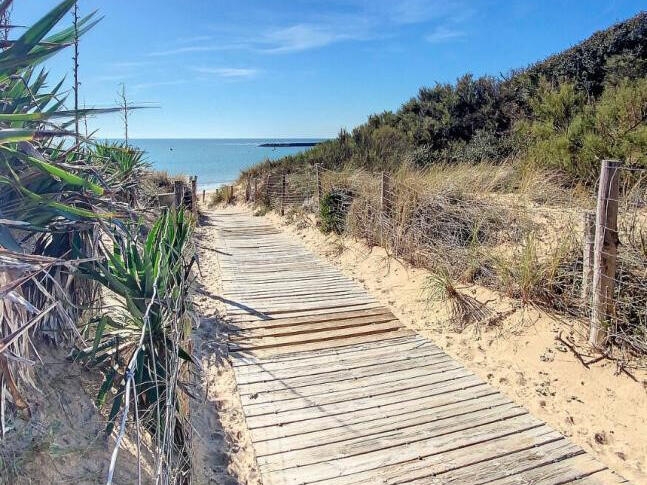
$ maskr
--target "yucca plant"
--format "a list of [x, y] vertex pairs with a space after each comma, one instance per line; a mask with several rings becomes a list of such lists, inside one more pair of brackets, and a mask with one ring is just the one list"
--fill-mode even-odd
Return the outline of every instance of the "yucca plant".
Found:
[[[30, 381], [25, 359], [6, 359], [5, 351], [24, 358], [29, 347], [28, 329], [35, 329], [55, 341], [75, 334], [77, 320], [82, 316], [82, 309], [92, 304], [95, 292], [91, 284], [79, 282], [73, 273], [78, 259], [92, 256], [98, 239], [97, 226], [111, 220], [123, 209], [113, 203], [110, 196], [112, 188], [89, 158], [87, 150], [81, 150], [77, 143], [64, 145], [62, 137], [72, 134], [66, 129], [76, 117], [118, 110], [114, 108], [73, 111], [64, 109], [65, 96], [62, 92], [63, 80], [49, 89], [47, 72], [37, 69], [38, 64], [73, 43], [76, 36], [84, 34], [100, 20], [93, 13], [79, 20], [77, 32], [71, 27], [52, 35], [51, 31], [73, 6], [75, 0], [63, 0], [16, 39], [4, 42], [0, 58], [0, 217], [0, 246], [10, 253], [14, 263], [0, 266], [3, 282], [21, 281], [0, 304], [0, 337], [4, 341], [11, 336], [11, 342], [0, 354], [0, 381], [11, 382], [10, 389], [13, 403], [25, 404], [24, 387]], [[21, 266], [15, 261], [28, 261], [30, 255], [47, 257], [56, 263], [38, 266], [38, 270], [27, 270], [28, 264]], [[6, 0], [0, 4], [0, 14], [4, 13], [12, 2]], [[25, 321], [38, 316], [38, 325], [26, 326]], [[53, 301], [57, 304], [44, 315], [42, 310]], [[1, 392], [0, 405], [4, 406], [5, 393]]]
[[[192, 361], [188, 351], [182, 348], [191, 327], [191, 310], [187, 305], [191, 270], [194, 260], [190, 243], [194, 224], [190, 214], [181, 211], [164, 211], [142, 243], [128, 232], [115, 234], [113, 248], [103, 248], [101, 260], [84, 264], [82, 271], [89, 278], [101, 284], [115, 295], [120, 303], [120, 309], [97, 317], [93, 344], [84, 348], [76, 348], [71, 357], [102, 369], [105, 378], [96, 398], [97, 406], [102, 406], [112, 397], [106, 431], [110, 434], [130, 388], [136, 398], [139, 417], [156, 438], [159, 447], [170, 446], [183, 450], [185, 432], [178, 406], [178, 381], [182, 363]], [[129, 409], [123, 409], [124, 417]]]
[[143, 151], [122, 142], [105, 142], [103, 143], [95, 143], [91, 148], [91, 154], [94, 164], [100, 166], [102, 173], [106, 174], [107, 180], [109, 184], [117, 187], [117, 192], [115, 195], [120, 199], [128, 199], [126, 195], [130, 196], [134, 193], [140, 191], [141, 181], [146, 171], [150, 166], [145, 160]]
[[[57, 342], [68, 331], [76, 335], [76, 357], [103, 370], [106, 377], [96, 399], [100, 405], [112, 398], [107, 431], [111, 431], [120, 409], [124, 406], [120, 437], [124, 430], [130, 388], [142, 415], [136, 414], [151, 432], [162, 464], [155, 468], [169, 475], [190, 463], [183, 444], [186, 431], [182, 424], [182, 413], [177, 413], [180, 364], [191, 359], [181, 345], [190, 330], [190, 312], [187, 306], [192, 258], [188, 249], [193, 223], [183, 212], [164, 213], [141, 243], [137, 237], [147, 229], [128, 225], [134, 220], [134, 199], [122, 196], [128, 188], [134, 188], [145, 165], [140, 151], [117, 145], [97, 145], [67, 130], [80, 117], [117, 110], [121, 108], [66, 110], [61, 81], [48, 89], [47, 72], [35, 69], [39, 63], [73, 43], [99, 20], [94, 12], [53, 36], [49, 32], [73, 7], [76, 0], [64, 0], [16, 39], [0, 45], [0, 133], [0, 295], [0, 399], [4, 401], [7, 387], [17, 408], [28, 408], [25, 391], [31, 379], [25, 364], [31, 347], [29, 330], [37, 329]], [[100, 314], [88, 322], [82, 311], [90, 307], [96, 316], [97, 288], [104, 286], [123, 303], [120, 311]], [[115, 246], [109, 249], [101, 244], [102, 236], [112, 236]], [[0, 1], [0, 15], [10, 6], [11, 0]], [[93, 345], [86, 345], [83, 336], [93, 337]], [[72, 144], [61, 141], [74, 135]]]
[[[75, 113], [63, 110], [64, 97], [60, 95], [62, 82], [48, 90], [45, 70], [36, 71], [37, 64], [69, 45], [74, 35], [73, 29], [64, 29], [57, 34], [49, 35], [52, 29], [71, 8], [75, 1], [67, 0], [58, 5], [16, 39], [4, 42], [0, 58], [0, 228], [0, 244], [8, 256], [0, 267], [3, 288], [8, 287], [0, 306], [0, 336], [4, 345], [0, 354], [0, 385], [8, 384], [13, 403], [18, 407], [27, 407], [23, 389], [30, 381], [28, 368], [20, 357], [27, 357], [29, 346], [28, 331], [35, 326], [27, 323], [36, 319], [37, 326], [53, 328], [63, 320], [69, 330], [73, 319], [63, 308], [77, 308], [81, 300], [75, 300], [80, 293], [70, 275], [75, 265], [71, 260], [72, 242], [91, 230], [92, 223], [107, 213], [100, 214], [92, 207], [97, 207], [96, 199], [104, 196], [104, 188], [90, 181], [83, 170], [63, 166], [58, 159], [52, 157], [52, 137], [67, 134], [65, 126]], [[93, 14], [80, 21], [79, 33], [83, 34], [98, 21]], [[12, 3], [6, 0], [0, 4], [0, 14], [4, 14]], [[32, 265], [33, 258], [40, 256], [51, 263]], [[45, 301], [58, 303], [45, 312]], [[1, 392], [0, 405], [4, 408], [5, 393]], [[5, 356], [10, 352], [15, 357], [10, 360]]]

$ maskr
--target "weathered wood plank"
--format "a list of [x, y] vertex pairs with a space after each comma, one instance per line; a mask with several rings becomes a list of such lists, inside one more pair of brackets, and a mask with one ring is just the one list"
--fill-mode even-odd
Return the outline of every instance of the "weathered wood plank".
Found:
[[365, 334], [344, 336], [335, 339], [323, 340], [318, 340], [308, 343], [304, 343], [280, 347], [272, 347], [264, 349], [239, 350], [237, 351], [260, 358], [272, 357], [284, 353], [292, 353], [296, 352], [317, 350], [330, 348], [330, 346], [368, 343], [387, 338], [395, 338], [415, 334], [411, 330], [399, 328], [400, 329], [393, 329], [382, 332], [370, 332]]
[[426, 365], [385, 372], [367, 372], [363, 375], [353, 375], [325, 376], [321, 378], [311, 379], [312, 383], [308, 383], [308, 379], [299, 380], [296, 386], [278, 382], [258, 384], [246, 386], [245, 391], [252, 393], [241, 394], [241, 401], [245, 404], [278, 403], [296, 398], [313, 398], [318, 395], [335, 393], [351, 389], [357, 391], [379, 385], [393, 383], [394, 386], [404, 381], [416, 382], [426, 377], [437, 375], [447, 375], [448, 371], [462, 369], [460, 365], [451, 359], [447, 358], [438, 362], [432, 362]]

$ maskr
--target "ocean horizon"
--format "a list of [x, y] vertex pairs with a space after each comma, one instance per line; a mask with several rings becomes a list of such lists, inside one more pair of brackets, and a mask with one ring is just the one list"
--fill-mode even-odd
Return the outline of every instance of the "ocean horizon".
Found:
[[[267, 159], [273, 160], [301, 152], [309, 147], [259, 147], [264, 143], [308, 143], [326, 141], [320, 138], [180, 138], [176, 139], [154, 138], [129, 138], [129, 144], [146, 152], [145, 158], [155, 170], [165, 171], [173, 175], [197, 175], [199, 189], [213, 189], [236, 180], [241, 171]], [[123, 141], [115, 138], [109, 141]]]

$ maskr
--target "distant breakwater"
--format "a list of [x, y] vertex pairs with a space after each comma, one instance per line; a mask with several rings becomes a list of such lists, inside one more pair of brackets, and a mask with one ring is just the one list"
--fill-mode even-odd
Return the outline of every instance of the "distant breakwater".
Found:
[[272, 148], [281, 147], [311, 147], [315, 146], [319, 144], [319, 142], [288, 142], [286, 143], [264, 143], [257, 145], [260, 147], [274, 147]]

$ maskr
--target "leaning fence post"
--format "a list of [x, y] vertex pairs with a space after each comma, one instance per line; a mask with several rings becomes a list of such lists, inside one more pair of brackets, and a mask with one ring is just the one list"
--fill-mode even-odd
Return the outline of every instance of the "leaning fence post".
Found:
[[182, 204], [184, 196], [184, 183], [180, 180], [176, 180], [174, 183], [174, 203], [175, 209], [179, 209]]
[[193, 176], [191, 179], [191, 204], [193, 215], [196, 222], [198, 218], [197, 195], [197, 176]]
[[285, 213], [285, 208], [286, 186], [286, 175], [284, 174], [282, 175], [281, 188], [281, 193], [280, 210], [280, 214], [282, 217]]
[[594, 256], [595, 228], [595, 213], [592, 211], [585, 211], [583, 214], [583, 269], [581, 295], [581, 299], [587, 307], [591, 302], [591, 288], [593, 276]]
[[607, 321], [612, 312], [618, 239], [617, 228], [617, 221], [619, 188], [618, 161], [604, 160], [602, 162], [598, 192], [594, 249], [594, 262], [592, 292], [593, 299], [589, 335], [589, 343], [597, 347], [601, 347], [605, 345], [608, 335]]
[[323, 192], [321, 174], [321, 164], [316, 164], [315, 166], [316, 174], [317, 196], [317, 202], [319, 207], [320, 207], [322, 198], [323, 196]]

